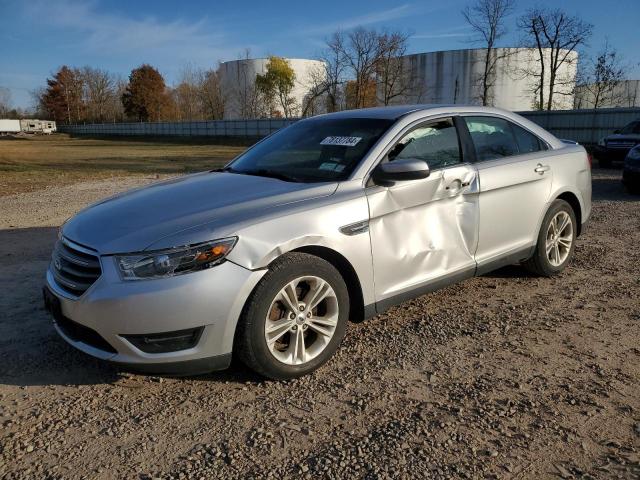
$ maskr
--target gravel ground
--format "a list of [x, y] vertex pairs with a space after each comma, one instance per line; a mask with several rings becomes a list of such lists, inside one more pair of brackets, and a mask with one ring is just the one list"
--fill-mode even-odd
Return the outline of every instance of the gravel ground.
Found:
[[0, 198], [0, 457], [1, 478], [338, 478], [640, 478], [640, 199], [626, 195], [619, 184], [619, 170], [594, 171], [594, 212], [587, 232], [579, 239], [574, 262], [564, 274], [552, 279], [533, 278], [517, 267], [509, 267], [406, 303], [366, 322], [351, 325], [338, 355], [317, 373], [302, 379], [283, 383], [262, 381], [238, 364], [226, 372], [192, 378], [159, 378], [123, 373], [77, 352], [57, 337], [41, 305], [40, 288], [57, 227], [70, 214], [95, 199], [152, 179], [145, 177], [110, 180]]

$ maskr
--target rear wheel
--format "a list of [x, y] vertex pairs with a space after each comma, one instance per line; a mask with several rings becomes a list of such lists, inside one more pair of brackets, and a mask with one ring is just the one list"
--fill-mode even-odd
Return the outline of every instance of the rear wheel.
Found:
[[577, 230], [576, 216], [570, 204], [563, 200], [558, 199], [554, 201], [545, 216], [539, 233], [535, 251], [532, 257], [523, 263], [527, 269], [540, 276], [553, 276], [564, 270], [572, 258], [574, 253]]
[[317, 257], [301, 253], [289, 253], [276, 260], [254, 290], [245, 307], [236, 337], [235, 349], [240, 359], [250, 368], [267, 377], [275, 379], [291, 379], [307, 374], [324, 364], [336, 351], [344, 335], [349, 309], [349, 299], [346, 284], [337, 270], [329, 263]]

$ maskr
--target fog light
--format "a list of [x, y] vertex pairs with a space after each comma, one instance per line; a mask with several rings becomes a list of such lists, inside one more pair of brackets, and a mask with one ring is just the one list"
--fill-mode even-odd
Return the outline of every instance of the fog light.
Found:
[[140, 350], [146, 353], [166, 353], [189, 349], [195, 346], [199, 340], [204, 327], [189, 329], [153, 334], [129, 335], [121, 335]]

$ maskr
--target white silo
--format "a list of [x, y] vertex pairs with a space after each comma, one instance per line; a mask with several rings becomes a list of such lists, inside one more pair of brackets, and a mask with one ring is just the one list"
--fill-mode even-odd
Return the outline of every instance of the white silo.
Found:
[[[225, 62], [221, 63], [218, 72], [220, 78], [222, 93], [225, 100], [224, 119], [255, 118], [265, 117], [269, 114], [264, 111], [264, 105], [255, 87], [255, 79], [258, 74], [265, 74], [269, 58], [258, 58], [256, 59], [243, 59]], [[295, 85], [290, 95], [295, 101], [295, 106], [290, 117], [300, 116], [305, 100], [316, 81], [324, 75], [324, 63], [320, 61], [307, 59], [293, 59], [285, 58], [295, 73]], [[284, 115], [283, 109], [275, 102], [275, 109], [280, 115]]]
[[[482, 104], [482, 82], [486, 49], [464, 49], [413, 54], [402, 57], [407, 74], [411, 79], [411, 87], [406, 94], [396, 99], [394, 103], [478, 104]], [[537, 49], [528, 48], [497, 48], [492, 52], [496, 60], [495, 75], [491, 81], [490, 100], [491, 105], [509, 110], [520, 111], [533, 109], [537, 97], [534, 90], [540, 68]], [[554, 109], [573, 109], [573, 94], [577, 65], [577, 52], [571, 52], [568, 57], [569, 61], [562, 65], [558, 73], [558, 81], [555, 88]], [[546, 49], [549, 56], [551, 49]]]

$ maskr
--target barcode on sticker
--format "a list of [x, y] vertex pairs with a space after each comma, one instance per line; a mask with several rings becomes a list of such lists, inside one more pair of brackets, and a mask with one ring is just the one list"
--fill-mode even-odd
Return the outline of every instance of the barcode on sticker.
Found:
[[321, 145], [326, 145], [345, 146], [352, 147], [357, 145], [362, 138], [360, 137], [335, 136], [329, 136], [320, 142]]

